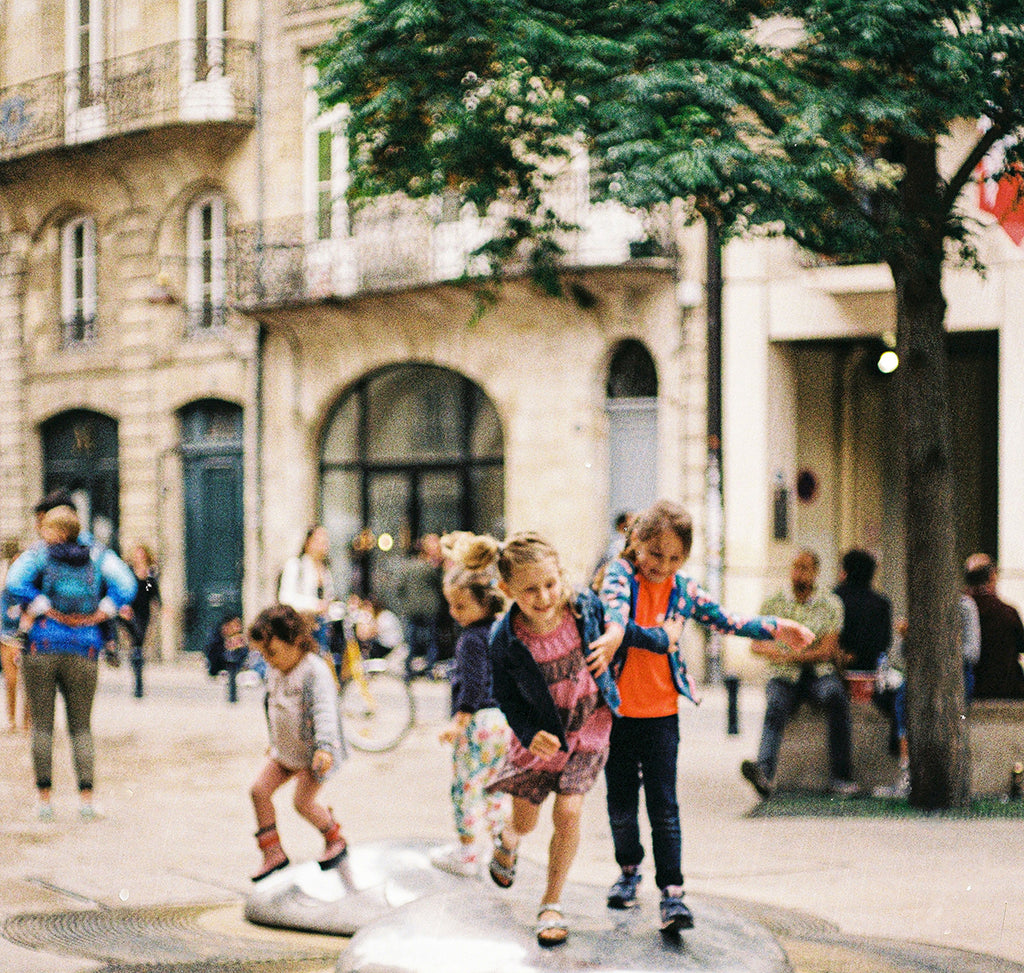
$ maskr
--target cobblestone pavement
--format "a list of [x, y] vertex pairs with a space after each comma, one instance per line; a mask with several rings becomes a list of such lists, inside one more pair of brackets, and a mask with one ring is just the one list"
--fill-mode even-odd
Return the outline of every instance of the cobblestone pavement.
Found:
[[[248, 791], [267, 743], [259, 687], [241, 687], [239, 702], [228, 704], [225, 683], [207, 678], [197, 658], [176, 663], [147, 666], [145, 698], [133, 698], [130, 668], [103, 669], [95, 711], [99, 821], [79, 820], [66, 735], [59, 718], [54, 761], [56, 821], [43, 823], [35, 818], [27, 735], [0, 733], [0, 973], [49, 973], [155, 971], [332, 970], [346, 939], [254, 927], [242, 919], [242, 906], [257, 859]], [[680, 783], [688, 889], [700, 896], [728, 903], [767, 923], [781, 939], [800, 973], [855, 973], [897, 970], [1024, 970], [1024, 912], [1019, 878], [1024, 872], [1024, 837], [1018, 820], [750, 818], [755, 797], [738, 773], [739, 762], [755, 751], [764, 695], [755, 687], [741, 692], [740, 735], [727, 736], [724, 693], [710, 689], [702, 707], [682, 709]], [[355, 753], [324, 789], [351, 842], [401, 837], [446, 841], [453, 830], [448, 795], [449, 755], [436, 736], [446, 716], [447, 686], [420, 680], [415, 688], [419, 710], [418, 725], [396, 751], [378, 755]], [[615, 877], [601, 783], [585, 804], [584, 836], [572, 879], [604, 887]], [[278, 798], [279, 826], [289, 855], [297, 862], [318, 855], [321, 839], [291, 809], [286, 792]], [[523, 856], [543, 862], [549, 830], [527, 838]], [[640, 902], [654, 915], [656, 894], [648, 875]]]

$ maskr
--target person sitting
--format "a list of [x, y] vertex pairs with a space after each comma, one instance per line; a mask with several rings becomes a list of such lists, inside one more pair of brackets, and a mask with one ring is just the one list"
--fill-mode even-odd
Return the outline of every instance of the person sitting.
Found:
[[1016, 608], [1003, 601], [996, 592], [997, 566], [989, 555], [978, 553], [970, 556], [965, 563], [965, 576], [968, 592], [977, 605], [980, 625], [980, 650], [974, 673], [973, 696], [978, 699], [1024, 699], [1024, 672], [1020, 663], [1024, 652], [1024, 625]]
[[801, 550], [792, 561], [790, 579], [793, 594], [779, 592], [762, 603], [760, 614], [792, 619], [805, 625], [815, 633], [815, 639], [806, 649], [796, 650], [778, 641], [755, 641], [751, 650], [771, 663], [774, 673], [766, 688], [767, 704], [757, 759], [744, 761], [740, 771], [762, 798], [770, 797], [785, 725], [803, 700], [811, 700], [823, 707], [827, 714], [830, 763], [830, 790], [837, 796], [853, 796], [859, 792], [859, 786], [852, 781], [852, 736], [849, 701], [843, 681], [837, 671], [839, 633], [843, 624], [843, 606], [838, 597], [830, 592], [819, 593], [816, 587], [819, 565], [818, 556], [813, 551]]

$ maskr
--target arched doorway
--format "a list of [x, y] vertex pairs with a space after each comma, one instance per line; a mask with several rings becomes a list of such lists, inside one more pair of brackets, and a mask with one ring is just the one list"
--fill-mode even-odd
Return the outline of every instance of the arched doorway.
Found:
[[74, 497], [83, 525], [89, 529], [97, 540], [116, 549], [118, 544], [119, 497], [118, 425], [115, 420], [105, 415], [87, 410], [69, 410], [42, 423], [41, 432], [43, 452], [43, 493], [60, 488], [68, 489]]
[[321, 445], [321, 518], [331, 537], [335, 581], [339, 587], [388, 598], [397, 560], [423, 535], [461, 529], [498, 534], [503, 531], [504, 500], [503, 437], [500, 419], [492, 402], [478, 385], [453, 370], [425, 364], [400, 364], [360, 379], [338, 402], [327, 420]]
[[609, 365], [606, 386], [606, 408], [609, 420], [608, 455], [609, 484], [608, 517], [609, 531], [613, 530], [616, 517], [621, 512], [635, 512], [648, 506], [657, 499], [657, 405], [658, 383], [656, 366], [647, 348], [636, 339], [625, 339], [615, 347]]
[[244, 551], [243, 502], [242, 410], [237, 406], [219, 400], [203, 400], [179, 410], [180, 437], [185, 511], [185, 648], [190, 651], [201, 651], [213, 627], [228, 614], [242, 614], [241, 595]]

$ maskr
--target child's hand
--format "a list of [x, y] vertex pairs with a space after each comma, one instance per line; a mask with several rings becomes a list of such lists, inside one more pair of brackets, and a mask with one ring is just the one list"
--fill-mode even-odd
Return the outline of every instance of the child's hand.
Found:
[[678, 616], [660, 620], [660, 625], [666, 633], [669, 639], [669, 651], [677, 651], [679, 647], [679, 641], [681, 638], [685, 623], [684, 619]]
[[778, 618], [775, 636], [776, 640], [782, 642], [797, 652], [808, 647], [816, 639], [813, 631], [801, 624], [788, 619]]
[[535, 756], [545, 759], [549, 759], [557, 754], [561, 750], [561, 745], [558, 737], [548, 731], [540, 730], [534, 736], [529, 746], [528, 751]]
[[328, 750], [317, 750], [313, 755], [310, 769], [314, 777], [318, 779], [323, 778], [330, 770], [333, 765], [333, 756]]
[[609, 623], [604, 633], [591, 643], [586, 654], [586, 663], [591, 672], [595, 676], [599, 675], [606, 670], [625, 636], [623, 627], [615, 623]]

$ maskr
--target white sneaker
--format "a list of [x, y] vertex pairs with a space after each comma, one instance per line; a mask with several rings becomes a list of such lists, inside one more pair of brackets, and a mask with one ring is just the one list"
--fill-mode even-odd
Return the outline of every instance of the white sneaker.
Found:
[[465, 877], [478, 877], [480, 869], [479, 860], [471, 849], [468, 853], [459, 845], [446, 846], [432, 851], [429, 856], [432, 864], [437, 868], [449, 874]]
[[910, 776], [908, 770], [902, 770], [897, 779], [892, 785], [885, 785], [874, 788], [872, 795], [877, 798], [896, 799], [907, 799], [910, 795]]

